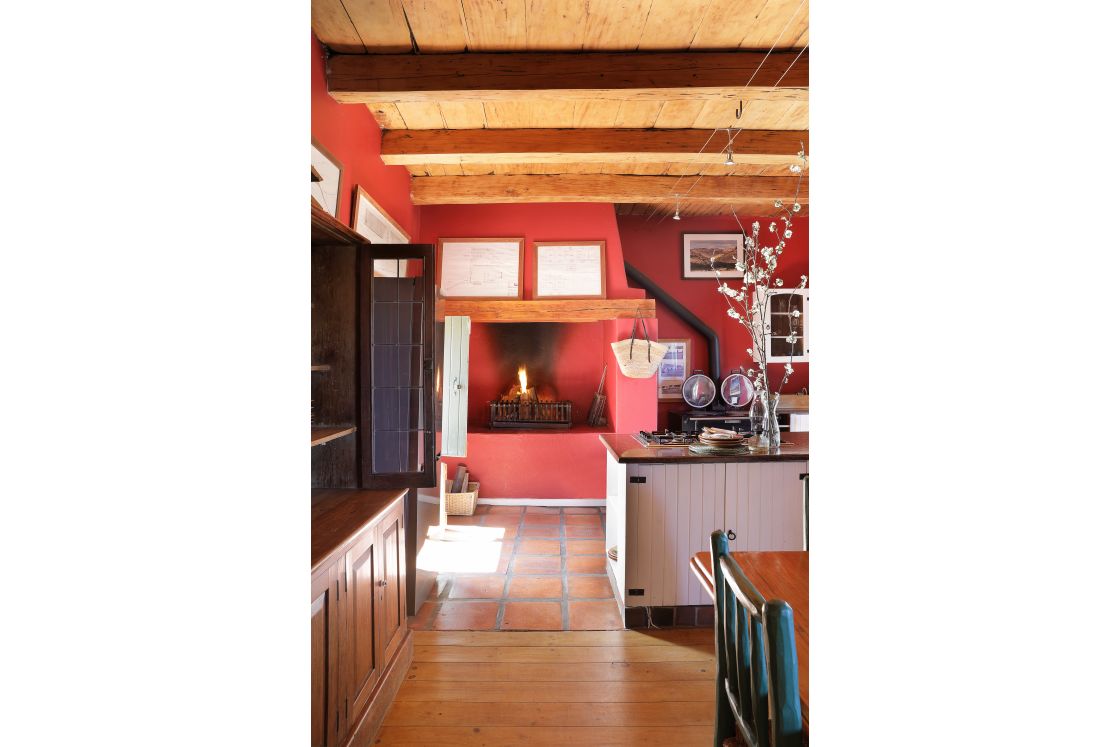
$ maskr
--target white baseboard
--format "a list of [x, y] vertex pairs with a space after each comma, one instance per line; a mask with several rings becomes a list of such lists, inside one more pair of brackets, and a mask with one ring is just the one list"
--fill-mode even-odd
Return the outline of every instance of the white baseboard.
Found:
[[[605, 499], [561, 499], [539, 498], [479, 498], [477, 504], [484, 505], [555, 507], [606, 507]], [[439, 493], [425, 490], [418, 490], [418, 500], [425, 503], [439, 504]]]

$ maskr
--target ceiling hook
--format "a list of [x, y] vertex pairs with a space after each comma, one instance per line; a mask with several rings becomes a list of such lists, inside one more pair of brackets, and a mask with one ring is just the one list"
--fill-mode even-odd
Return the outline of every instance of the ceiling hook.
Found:
[[735, 112], [735, 116], [736, 120], [740, 120], [744, 109], [742, 100], [740, 100], [739, 105]]

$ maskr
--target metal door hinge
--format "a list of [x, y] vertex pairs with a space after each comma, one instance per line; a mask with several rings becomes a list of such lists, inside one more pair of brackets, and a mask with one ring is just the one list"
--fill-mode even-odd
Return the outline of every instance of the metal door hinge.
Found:
[[629, 476], [629, 482], [633, 484], [642, 484], [646, 482], [646, 476]]
[[628, 596], [644, 596], [644, 588], [633, 588], [627, 590]]

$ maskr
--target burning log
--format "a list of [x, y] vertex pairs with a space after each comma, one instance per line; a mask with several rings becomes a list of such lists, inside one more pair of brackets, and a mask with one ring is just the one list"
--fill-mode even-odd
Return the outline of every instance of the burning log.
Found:
[[527, 427], [566, 428], [571, 426], [571, 401], [557, 401], [555, 391], [546, 385], [529, 387], [527, 370], [523, 366], [518, 369], [518, 378], [505, 392], [499, 395], [499, 399], [490, 403], [491, 417], [491, 427]]

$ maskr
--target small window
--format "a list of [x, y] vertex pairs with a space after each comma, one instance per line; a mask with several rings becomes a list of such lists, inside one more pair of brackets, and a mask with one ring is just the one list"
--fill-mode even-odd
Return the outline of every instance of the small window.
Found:
[[784, 289], [772, 288], [767, 292], [768, 300], [765, 306], [768, 329], [766, 337], [767, 357], [770, 363], [797, 362], [807, 362], [809, 358], [809, 328], [808, 324], [809, 294], [808, 289]]

